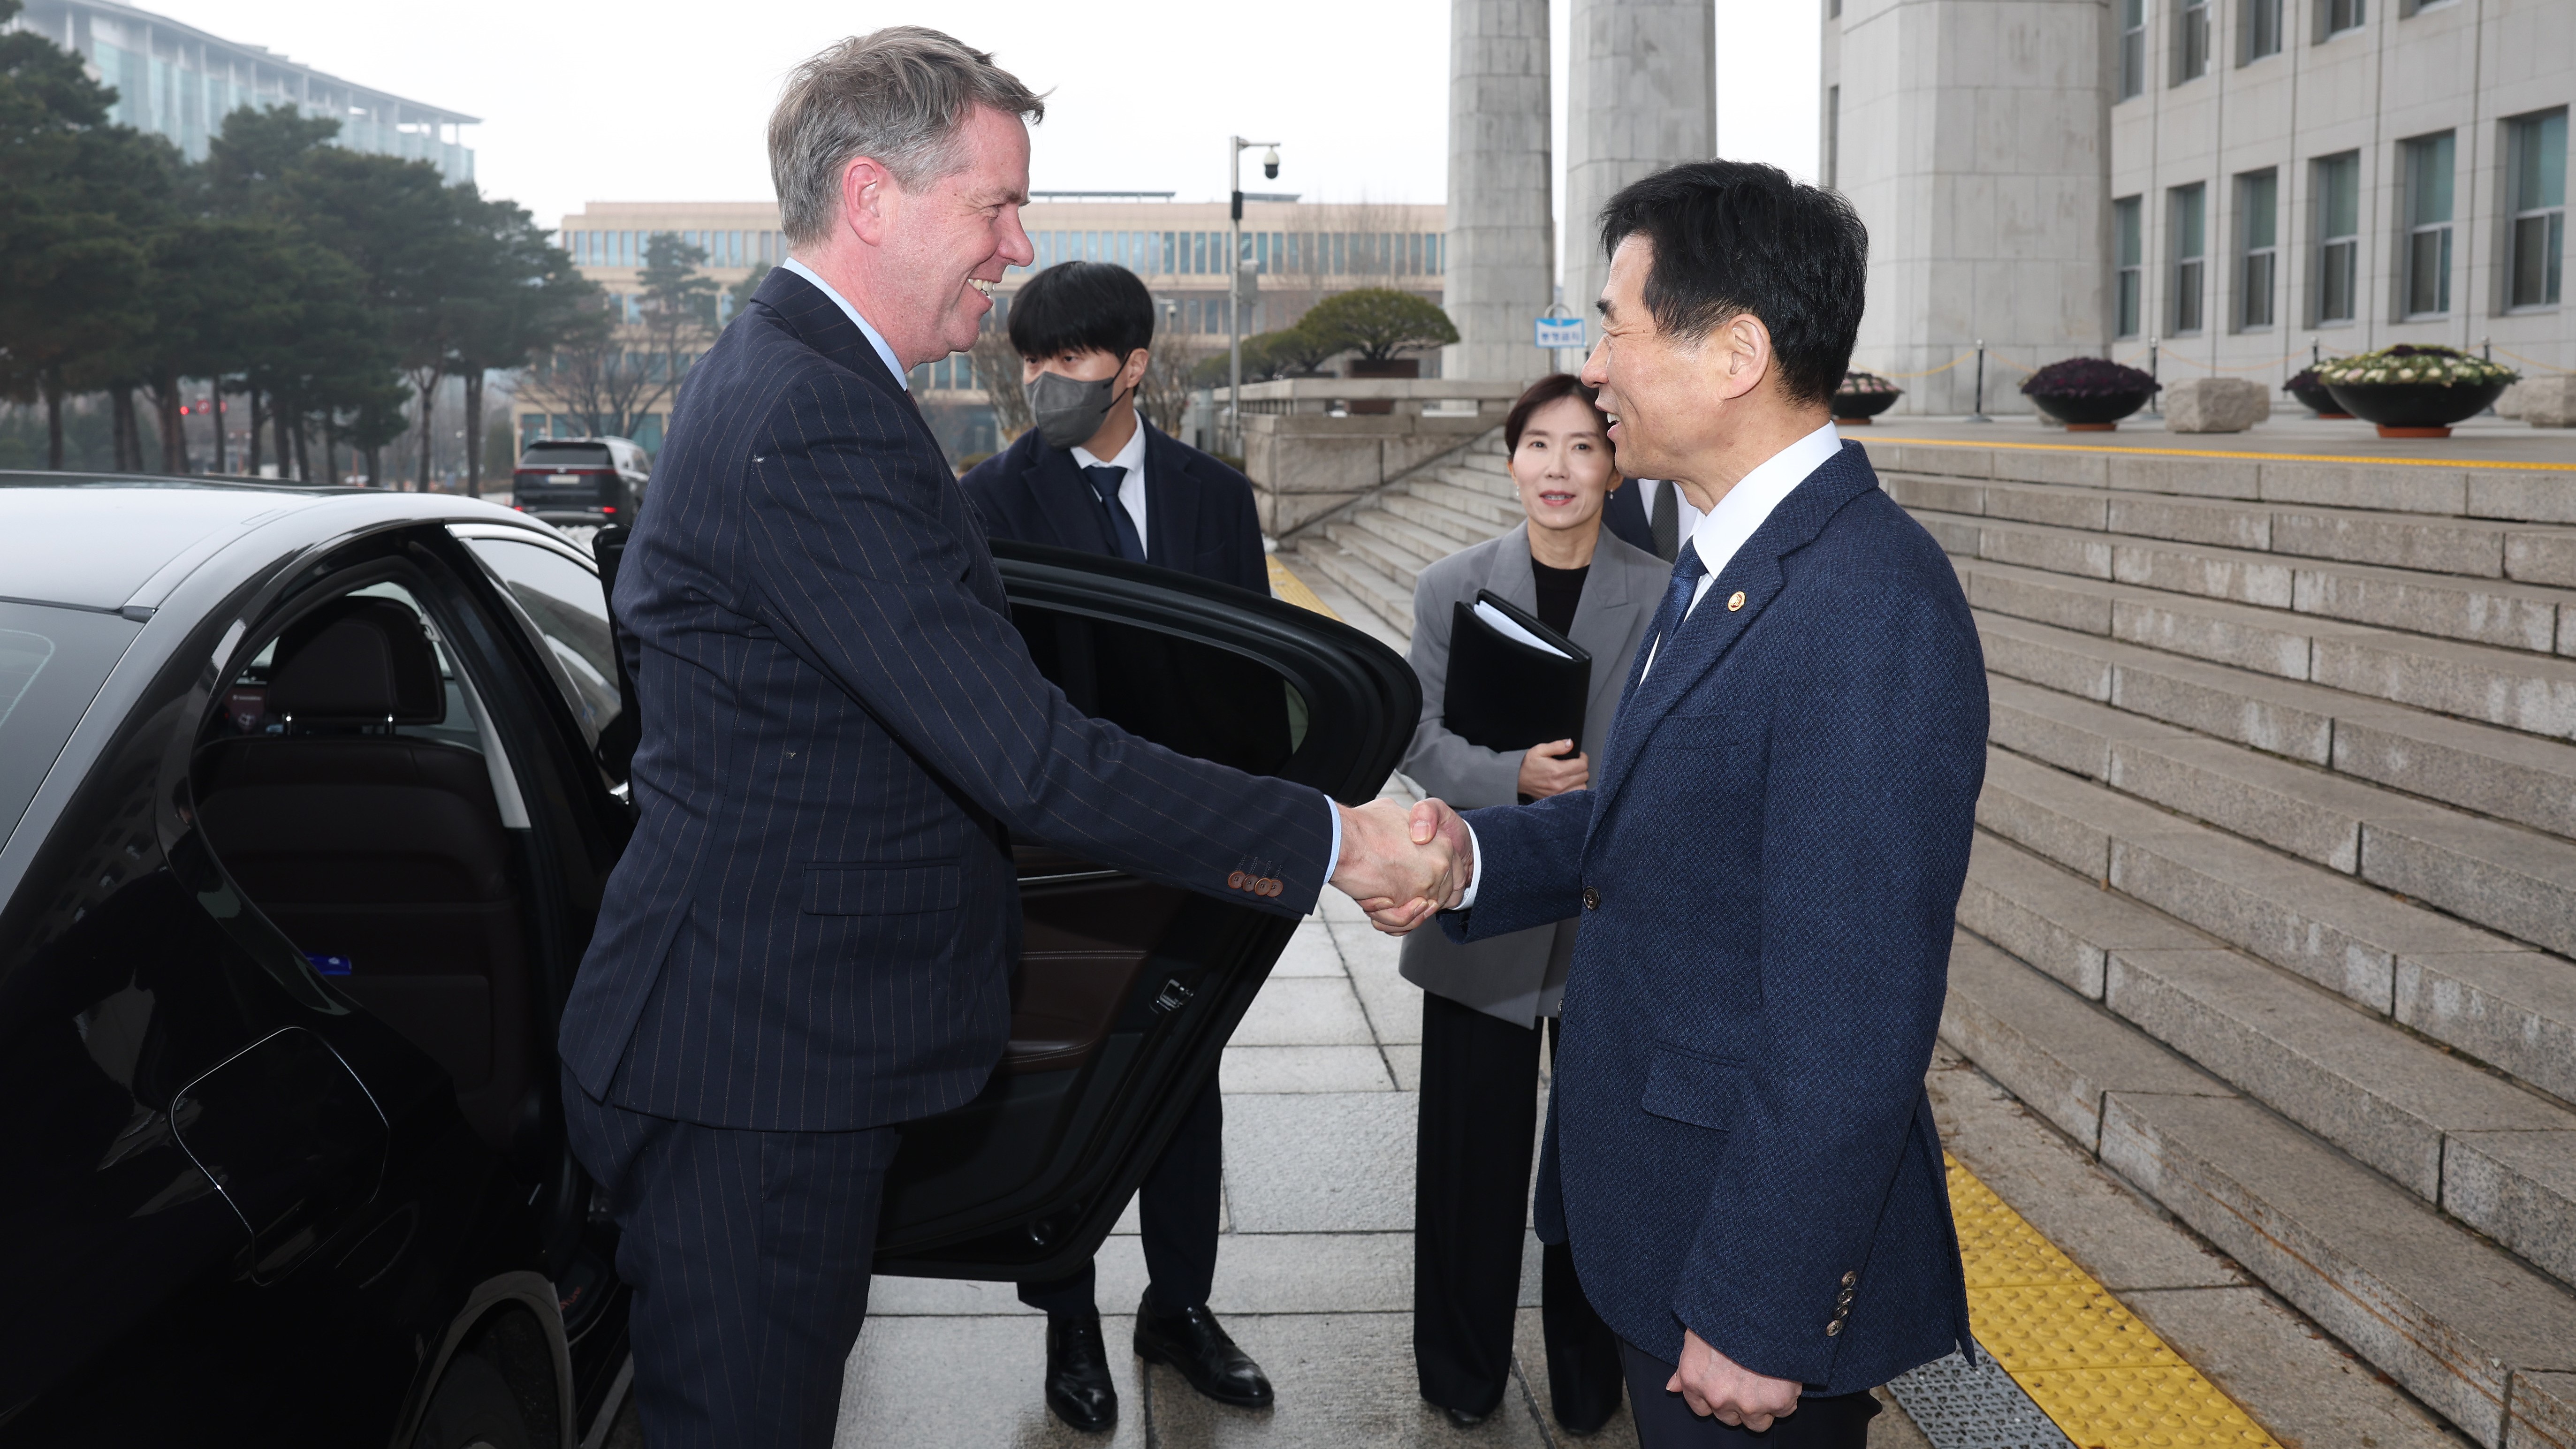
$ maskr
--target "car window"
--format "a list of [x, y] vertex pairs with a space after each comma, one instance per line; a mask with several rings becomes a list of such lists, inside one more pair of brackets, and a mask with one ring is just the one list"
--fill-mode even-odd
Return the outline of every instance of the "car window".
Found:
[[506, 539], [471, 538], [468, 545], [499, 576], [536, 625], [570, 681], [569, 706], [595, 739], [621, 711], [618, 666], [605, 598], [595, 572], [548, 547]]
[[5, 841], [106, 678], [141, 626], [115, 614], [26, 604], [0, 603], [0, 841]]

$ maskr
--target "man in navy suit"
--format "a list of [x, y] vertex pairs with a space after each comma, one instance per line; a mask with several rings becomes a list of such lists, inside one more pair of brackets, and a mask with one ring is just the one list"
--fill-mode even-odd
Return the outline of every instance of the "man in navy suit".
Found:
[[[1213, 457], [1164, 435], [1143, 418], [1135, 402], [1149, 363], [1155, 313], [1152, 296], [1134, 273], [1114, 264], [1075, 261], [1041, 271], [1018, 290], [1008, 311], [1008, 336], [1022, 359], [1035, 426], [959, 480], [989, 534], [1151, 563], [1268, 595], [1268, 570], [1249, 480]], [[1151, 1281], [1137, 1312], [1137, 1350], [1149, 1360], [1172, 1363], [1201, 1394], [1246, 1408], [1268, 1405], [1274, 1390], [1258, 1365], [1231, 1340], [1208, 1307], [1218, 1247], [1223, 1128], [1220, 1092], [1212, 1078], [1140, 1189], [1140, 1232]], [[1019, 1284], [1020, 1300], [1048, 1314], [1045, 1400], [1073, 1428], [1097, 1432], [1115, 1425], [1118, 1402], [1095, 1297], [1095, 1272], [1089, 1265], [1059, 1281]]]
[[1935, 542], [1879, 489], [1863, 451], [1836, 438], [1828, 401], [1849, 359], [1863, 300], [1866, 234], [1844, 201], [1766, 166], [1720, 161], [1681, 166], [1634, 183], [1605, 208], [1605, 335], [1586, 366], [1625, 468], [1679, 483], [1703, 509], [1632, 669], [1594, 789], [1459, 817], [1435, 801], [1417, 807], [1416, 827], [1473, 854], [1472, 876], [1442, 928], [1465, 942], [1579, 915], [1584, 925], [1566, 987], [1553, 1109], [1561, 1195], [1543, 1203], [1542, 1235], [1569, 1240], [1583, 1289], [1619, 1336], [1642, 1445], [1863, 1446], [1875, 1385], [1968, 1343], [1968, 1313], [1937, 1134], [1925, 1088], [1984, 759], [1986, 701], [1978, 637], [1956, 578]]
[[1450, 890], [1444, 849], [1418, 850], [1393, 807], [1346, 810], [1309, 789], [1188, 759], [1080, 714], [1032, 665], [971, 509], [904, 386], [909, 368], [972, 344], [993, 282], [1033, 253], [1019, 222], [1037, 97], [982, 55], [935, 31], [900, 26], [843, 42], [798, 68], [770, 123], [770, 154], [791, 254], [689, 375], [615, 597], [642, 719], [631, 779], [639, 824], [611, 879], [560, 1029], [567, 1132], [618, 1225], [643, 1430], [656, 1449], [831, 1443], [845, 1363], [863, 1322], [882, 1186], [901, 1122], [956, 1108], [981, 1090], [1004, 1048], [1020, 921], [1011, 839], [1040, 841], [1146, 878], [1286, 914], [1305, 915], [1327, 881], [1389, 908]]

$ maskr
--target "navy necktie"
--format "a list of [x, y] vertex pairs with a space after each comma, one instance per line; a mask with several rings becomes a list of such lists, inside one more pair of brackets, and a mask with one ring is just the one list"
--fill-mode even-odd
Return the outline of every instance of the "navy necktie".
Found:
[[1121, 558], [1140, 563], [1147, 561], [1145, 547], [1131, 516], [1118, 497], [1127, 469], [1114, 465], [1089, 465], [1082, 469], [1105, 509], [1112, 540]]
[[1660, 659], [1660, 645], [1675, 634], [1688, 613], [1693, 595], [1699, 582], [1708, 572], [1705, 561], [1696, 547], [1686, 541], [1681, 547], [1667, 591], [1651, 631], [1650, 662]]

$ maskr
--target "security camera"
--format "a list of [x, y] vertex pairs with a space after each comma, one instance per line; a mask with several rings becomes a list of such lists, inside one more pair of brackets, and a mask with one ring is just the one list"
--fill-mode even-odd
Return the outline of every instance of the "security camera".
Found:
[[1263, 160], [1263, 169], [1265, 178], [1276, 179], [1279, 173], [1280, 161], [1278, 150], [1274, 147], [1266, 150]]

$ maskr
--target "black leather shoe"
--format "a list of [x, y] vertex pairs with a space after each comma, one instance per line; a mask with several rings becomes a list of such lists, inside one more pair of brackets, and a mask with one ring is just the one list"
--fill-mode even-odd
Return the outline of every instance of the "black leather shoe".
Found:
[[1079, 1318], [1048, 1317], [1045, 1401], [1053, 1413], [1073, 1429], [1096, 1433], [1114, 1427], [1118, 1415], [1117, 1397], [1107, 1358], [1101, 1320], [1096, 1312]]
[[1267, 1407], [1273, 1402], [1273, 1388], [1258, 1365], [1235, 1344], [1209, 1309], [1203, 1305], [1167, 1315], [1156, 1313], [1149, 1296], [1140, 1301], [1133, 1340], [1136, 1354], [1146, 1362], [1172, 1365], [1201, 1394], [1222, 1403], [1247, 1408]]
[[1448, 1422], [1455, 1427], [1463, 1429], [1477, 1427], [1487, 1419], [1487, 1414], [1442, 1406], [1442, 1412]]

